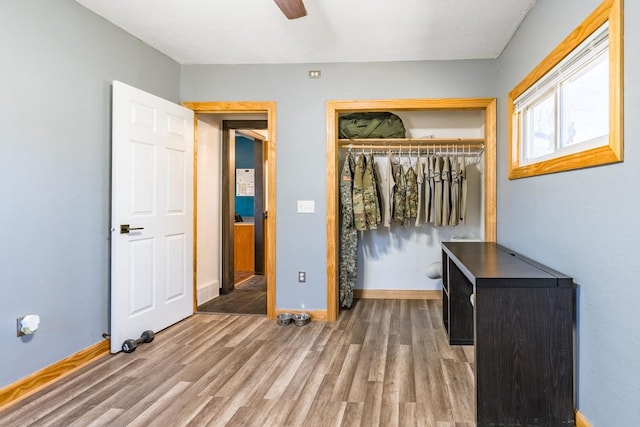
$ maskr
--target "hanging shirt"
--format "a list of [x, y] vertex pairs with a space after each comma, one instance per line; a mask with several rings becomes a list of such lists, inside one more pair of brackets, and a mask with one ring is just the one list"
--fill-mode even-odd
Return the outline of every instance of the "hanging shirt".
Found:
[[404, 223], [406, 202], [406, 186], [405, 177], [403, 173], [403, 168], [401, 164], [396, 165], [392, 165], [395, 184], [393, 196], [393, 214], [392, 218], [395, 223], [402, 224]]
[[458, 158], [454, 157], [451, 157], [451, 197], [450, 195], [451, 203], [451, 211], [450, 216], [449, 225], [454, 226], [458, 225], [459, 221], [460, 186], [459, 163]]
[[364, 198], [364, 192], [363, 177], [365, 170], [365, 158], [364, 154], [360, 154], [357, 159], [355, 167], [353, 185], [353, 201], [354, 221], [356, 230], [361, 231], [366, 230], [366, 220]]
[[414, 168], [411, 166], [410, 161], [406, 171], [405, 176], [406, 194], [405, 199], [404, 226], [410, 226], [417, 216], [418, 198], [417, 175]]
[[443, 157], [442, 182], [442, 225], [446, 226], [450, 225], [451, 197], [450, 199], [451, 183], [451, 173], [450, 162], [449, 157]]
[[379, 205], [377, 193], [377, 187], [373, 167], [373, 158], [372, 154], [366, 162], [362, 180], [364, 209], [366, 224], [369, 229], [377, 229], [377, 225], [379, 217]]
[[441, 170], [443, 161], [442, 157], [434, 157], [434, 183], [435, 187], [434, 200], [434, 226], [442, 226], [442, 209], [443, 184]]
[[460, 208], [460, 219], [463, 224], [466, 218], [466, 214], [467, 194], [468, 188], [466, 166], [466, 159], [463, 157], [461, 157], [459, 163], [460, 172], [461, 180]]
[[390, 152], [386, 157], [378, 157], [374, 160], [377, 167], [378, 177], [380, 192], [381, 214], [383, 223], [385, 227], [389, 228], [392, 220], [393, 195], [395, 183], [393, 176], [392, 164], [395, 162]]
[[435, 219], [435, 156], [428, 156], [427, 179], [428, 186], [429, 190], [428, 201], [428, 206], [425, 210], [426, 218], [427, 223], [434, 223]]
[[424, 164], [421, 160], [419, 154], [416, 165], [417, 180], [418, 194], [418, 200], [417, 213], [415, 223], [416, 226], [421, 226], [425, 221], [425, 189], [424, 168]]
[[375, 161], [375, 157], [371, 153], [369, 161], [372, 166], [375, 196], [376, 223], [378, 224], [382, 223], [382, 206], [381, 195], [380, 176], [378, 166]]
[[351, 153], [348, 153], [341, 172], [339, 189], [340, 193], [342, 223], [342, 228], [355, 228], [354, 224], [353, 201], [353, 178], [355, 166], [355, 162]]

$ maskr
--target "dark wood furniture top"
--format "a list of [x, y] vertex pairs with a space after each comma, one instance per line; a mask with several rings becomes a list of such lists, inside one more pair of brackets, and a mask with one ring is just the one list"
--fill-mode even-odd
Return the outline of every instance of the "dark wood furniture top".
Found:
[[489, 242], [444, 242], [441, 247], [457, 265], [466, 277], [476, 286], [503, 287], [573, 287], [572, 278], [495, 243]]

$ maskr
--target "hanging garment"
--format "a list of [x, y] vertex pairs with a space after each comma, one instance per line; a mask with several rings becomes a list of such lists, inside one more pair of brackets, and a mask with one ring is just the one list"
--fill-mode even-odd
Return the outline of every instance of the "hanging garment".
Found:
[[365, 158], [364, 154], [360, 154], [357, 159], [355, 166], [353, 182], [353, 206], [355, 227], [357, 231], [362, 231], [366, 230], [366, 219], [364, 199], [364, 190], [363, 177], [365, 170]]
[[464, 157], [461, 157], [459, 161], [460, 174], [461, 178], [460, 206], [460, 220], [463, 224], [466, 219], [466, 211], [467, 197], [468, 185], [467, 181], [466, 160]]
[[458, 225], [459, 221], [460, 186], [459, 163], [458, 158], [454, 157], [451, 157], [451, 185], [450, 183], [451, 191], [450, 199], [451, 201], [451, 211], [450, 216], [449, 225], [454, 226]]
[[442, 180], [442, 219], [441, 221], [443, 226], [447, 226], [450, 225], [451, 200], [450, 196], [451, 186], [451, 174], [450, 161], [448, 156], [443, 157]]
[[405, 206], [404, 225], [408, 227], [413, 221], [414, 223], [417, 216], [418, 198], [417, 175], [414, 168], [411, 166], [409, 158], [409, 164], [405, 176], [406, 193], [405, 200]]
[[340, 184], [340, 193], [342, 218], [340, 231], [339, 276], [339, 298], [341, 307], [350, 308], [353, 301], [353, 290], [357, 277], [357, 259], [358, 253], [357, 248], [358, 242], [357, 233], [354, 222], [353, 201], [353, 179], [355, 167], [353, 156], [349, 153], [346, 159], [341, 173]]
[[374, 187], [375, 191], [376, 211], [376, 220], [378, 224], [382, 224], [382, 213], [383, 209], [382, 198], [382, 190], [379, 171], [380, 169], [376, 162], [375, 158], [371, 153], [370, 157], [370, 161], [372, 165], [373, 171]]
[[443, 208], [442, 206], [443, 186], [442, 175], [441, 170], [443, 161], [441, 157], [434, 157], [434, 182], [435, 186], [434, 203], [435, 207], [434, 212], [434, 220], [433, 222], [435, 226], [442, 226], [442, 212]]
[[427, 166], [429, 192], [428, 201], [428, 208], [424, 209], [426, 214], [428, 223], [434, 223], [435, 219], [435, 156], [428, 156], [428, 168]]
[[383, 171], [381, 178], [381, 195], [383, 223], [385, 227], [389, 228], [392, 220], [394, 187], [395, 183], [393, 175], [393, 165], [395, 161], [392, 156], [391, 152], [389, 152], [386, 158], [379, 159], [380, 162], [386, 160], [384, 167], [379, 169]]
[[425, 204], [426, 206], [425, 194], [424, 164], [421, 160], [420, 155], [418, 155], [416, 166], [417, 179], [418, 197], [417, 215], [416, 216], [415, 225], [418, 226], [422, 225], [425, 221]]
[[379, 205], [377, 193], [377, 185], [375, 179], [373, 160], [373, 154], [369, 158], [366, 162], [362, 180], [363, 190], [363, 198], [366, 226], [370, 229], [377, 229], [377, 224], [379, 221]]
[[398, 164], [399, 165], [393, 165], [393, 174], [395, 183], [393, 197], [393, 216], [392, 218], [395, 223], [402, 224], [404, 223], [406, 202], [406, 183], [402, 165]]

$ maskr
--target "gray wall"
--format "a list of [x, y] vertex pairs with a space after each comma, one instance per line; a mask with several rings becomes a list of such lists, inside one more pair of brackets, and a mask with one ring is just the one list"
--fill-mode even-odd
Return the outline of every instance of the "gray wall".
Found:
[[[277, 276], [276, 307], [281, 308], [326, 309], [326, 100], [417, 98], [460, 97], [496, 97], [496, 62], [492, 60], [470, 61], [328, 64], [207, 66], [188, 65], [182, 67], [181, 97], [183, 101], [209, 101], [220, 100], [241, 101], [256, 100], [277, 102]], [[296, 213], [296, 200], [315, 200], [316, 213], [312, 215]], [[322, 78], [317, 80], [309, 79], [306, 72], [311, 69], [322, 70]], [[297, 283], [297, 270], [307, 271], [307, 281], [304, 286]]]
[[637, 184], [640, 180], [640, 147], [637, 143], [640, 133], [640, 59], [640, 27], [632, 23], [640, 22], [640, 2], [627, 0], [625, 4], [625, 130], [625, 162], [619, 164], [511, 181], [507, 180], [507, 158], [506, 97], [508, 92], [593, 10], [599, 5], [599, 0], [539, 0], [498, 60], [499, 131], [498, 170], [498, 241], [503, 244], [574, 277], [579, 285], [578, 360], [578, 408], [594, 426], [624, 426], [637, 425], [640, 414], [640, 318], [639, 314], [640, 300], [640, 263], [638, 215], [640, 204]]
[[[0, 388], [99, 341], [109, 328], [109, 261], [110, 171], [110, 81], [117, 79], [174, 101], [179, 99], [179, 65], [71, 0], [39, 1], [4, 0], [0, 17], [0, 186]], [[42, 321], [40, 330], [30, 338], [16, 338], [16, 318], [27, 313], [40, 314]]]

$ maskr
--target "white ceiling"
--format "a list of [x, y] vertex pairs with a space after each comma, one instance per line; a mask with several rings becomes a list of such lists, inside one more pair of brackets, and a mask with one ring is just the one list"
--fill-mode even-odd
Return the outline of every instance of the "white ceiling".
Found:
[[244, 64], [289, 63], [365, 62], [497, 58], [536, 0], [304, 0], [308, 16], [292, 21], [287, 20], [272, 0], [75, 0], [81, 4], [182, 64]]

